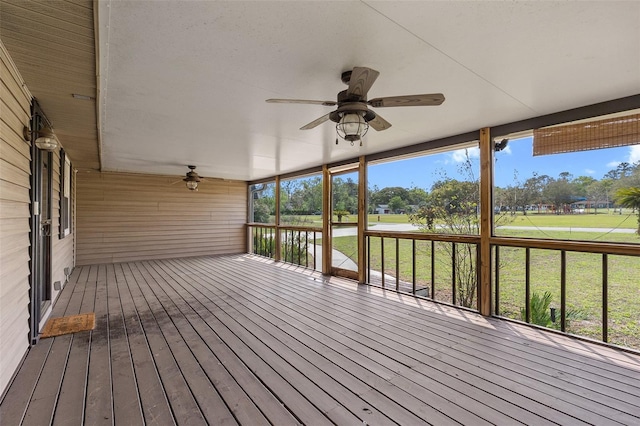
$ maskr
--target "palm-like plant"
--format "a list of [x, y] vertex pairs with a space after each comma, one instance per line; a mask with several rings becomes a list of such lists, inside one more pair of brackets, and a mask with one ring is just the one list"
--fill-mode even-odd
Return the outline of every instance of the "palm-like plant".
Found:
[[619, 205], [636, 210], [638, 217], [638, 228], [635, 232], [640, 236], [640, 187], [628, 187], [626, 188], [622, 188], [617, 190], [615, 196], [615, 200]]

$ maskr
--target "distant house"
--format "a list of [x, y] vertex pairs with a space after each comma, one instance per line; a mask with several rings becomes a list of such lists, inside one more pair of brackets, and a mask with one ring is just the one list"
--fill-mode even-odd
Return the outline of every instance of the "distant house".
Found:
[[386, 204], [379, 204], [374, 210], [374, 214], [388, 214], [392, 213], [390, 207]]

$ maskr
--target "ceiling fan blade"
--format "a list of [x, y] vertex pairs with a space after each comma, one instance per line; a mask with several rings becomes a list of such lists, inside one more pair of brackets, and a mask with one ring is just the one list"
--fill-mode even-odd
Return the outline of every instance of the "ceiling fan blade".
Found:
[[300, 130], [308, 130], [314, 128], [319, 125], [329, 120], [330, 113], [329, 113], [315, 120], [300, 128]]
[[333, 101], [308, 100], [297, 99], [267, 99], [266, 102], [269, 103], [283, 103], [306, 104], [310, 104], [328, 106], [333, 106], [337, 105], [337, 102]]
[[391, 127], [391, 123], [390, 123], [380, 116], [381, 115], [376, 114], [376, 117], [368, 122], [369, 125], [377, 131], [382, 131], [387, 129]]
[[436, 106], [442, 104], [445, 99], [444, 95], [440, 93], [434, 93], [432, 94], [422, 94], [377, 98], [367, 101], [368, 104], [374, 107], [388, 107], [411, 106]]
[[349, 86], [347, 90], [347, 95], [351, 96], [353, 95], [364, 98], [379, 75], [379, 71], [364, 67], [354, 67], [350, 77]]

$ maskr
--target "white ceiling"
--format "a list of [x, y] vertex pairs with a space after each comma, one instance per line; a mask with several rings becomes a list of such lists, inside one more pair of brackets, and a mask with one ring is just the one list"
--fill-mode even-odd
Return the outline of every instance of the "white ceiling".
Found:
[[[231, 179], [252, 180], [470, 131], [640, 93], [640, 2], [442, 2], [358, 1], [312, 2], [290, 1], [219, 2], [169, 1], [102, 1], [98, 3], [100, 88], [99, 109], [103, 170], [183, 175], [187, 164], [196, 164], [201, 175]], [[335, 123], [328, 122], [305, 132], [299, 128], [333, 109], [317, 105], [266, 104], [267, 97], [330, 100], [347, 87], [340, 81], [340, 72], [362, 65], [381, 72], [368, 98], [419, 93], [443, 92], [447, 100], [439, 107], [379, 108], [375, 110], [394, 125], [384, 132], [369, 131], [361, 148], [342, 141], [336, 146]]]

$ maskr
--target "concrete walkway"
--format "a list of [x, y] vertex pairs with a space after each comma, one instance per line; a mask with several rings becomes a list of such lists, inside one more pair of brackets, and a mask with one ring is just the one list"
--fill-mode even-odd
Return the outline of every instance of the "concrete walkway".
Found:
[[[346, 255], [343, 253], [335, 249], [332, 249], [332, 266], [353, 271], [357, 271], [358, 269], [357, 264]], [[316, 268], [321, 271], [322, 267], [322, 246], [317, 244], [315, 245], [316, 255], [315, 253], [316, 264]]]

